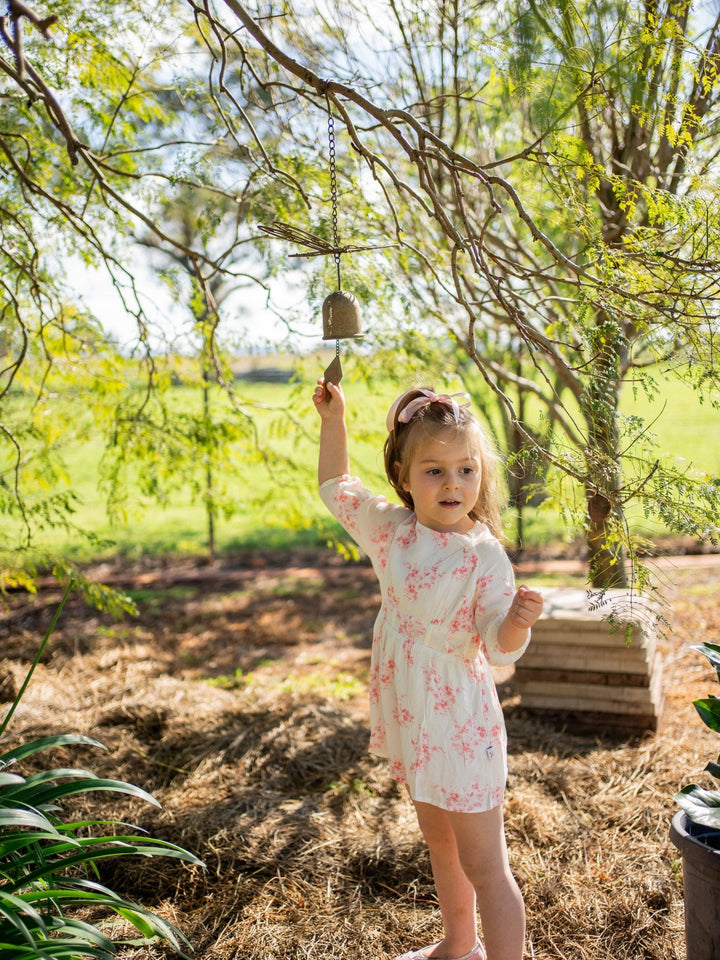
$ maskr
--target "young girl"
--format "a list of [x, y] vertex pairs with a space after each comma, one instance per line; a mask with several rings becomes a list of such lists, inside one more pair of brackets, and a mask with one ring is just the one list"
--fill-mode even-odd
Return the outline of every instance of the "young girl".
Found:
[[[442, 942], [410, 951], [396, 960], [522, 960], [525, 931], [524, 903], [509, 866], [504, 834], [502, 803], [507, 771], [505, 726], [489, 664], [509, 664], [520, 656], [529, 642], [529, 629], [543, 611], [541, 594], [522, 586], [515, 592], [511, 566], [498, 540], [500, 520], [494, 459], [486, 436], [467, 408], [470, 402], [424, 389], [410, 389], [394, 403], [387, 417], [386, 474], [404, 507], [373, 496], [350, 474], [343, 390], [320, 381], [312, 398], [321, 419], [319, 478], [321, 499], [371, 559], [381, 587], [382, 605], [374, 630], [370, 687], [371, 752], [388, 759], [392, 776], [407, 785], [428, 848], [445, 934]], [[477, 939], [476, 907], [480, 913], [485, 949]]]

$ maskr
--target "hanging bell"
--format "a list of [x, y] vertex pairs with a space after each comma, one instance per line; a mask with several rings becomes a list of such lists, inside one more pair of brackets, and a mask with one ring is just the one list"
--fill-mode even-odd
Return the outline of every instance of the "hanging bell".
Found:
[[362, 336], [362, 326], [359, 305], [357, 299], [351, 294], [342, 290], [338, 290], [328, 295], [323, 304], [323, 340], [335, 340]]

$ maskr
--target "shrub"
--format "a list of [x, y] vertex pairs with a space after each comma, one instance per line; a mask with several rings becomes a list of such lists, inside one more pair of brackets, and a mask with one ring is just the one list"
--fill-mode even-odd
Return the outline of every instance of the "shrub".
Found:
[[[160, 806], [152, 796], [137, 786], [118, 780], [101, 778], [86, 769], [54, 768], [22, 775], [22, 762], [54, 748], [72, 746], [103, 747], [90, 737], [61, 733], [24, 743], [0, 755], [0, 956], [14, 960], [112, 958], [120, 945], [144, 945], [161, 938], [182, 957], [187, 940], [175, 927], [143, 907], [128, 900], [99, 882], [98, 863], [104, 859], [138, 855], [147, 857], [168, 856], [199, 865], [198, 857], [173, 844], [127, 831], [127, 826], [113, 819], [70, 821], [64, 804], [71, 796], [99, 792], [121, 793]], [[71, 589], [70, 584], [14, 702], [0, 726], [0, 738], [4, 733], [54, 628]], [[119, 930], [129, 923], [137, 935], [131, 940], [120, 938]], [[97, 917], [96, 923], [79, 917]]]

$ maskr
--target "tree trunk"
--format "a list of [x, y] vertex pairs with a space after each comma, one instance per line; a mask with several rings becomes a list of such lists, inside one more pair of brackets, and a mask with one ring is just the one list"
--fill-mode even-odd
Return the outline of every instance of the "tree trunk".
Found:
[[607, 588], [628, 587], [628, 582], [625, 561], [625, 552], [621, 544], [616, 542], [612, 536], [616, 523], [612, 523], [613, 506], [608, 497], [590, 487], [588, 491], [587, 519], [587, 543], [589, 556], [590, 578], [593, 587], [600, 589]]
[[214, 492], [213, 457], [211, 434], [212, 426], [210, 404], [210, 377], [204, 357], [202, 374], [203, 384], [203, 417], [208, 447], [205, 451], [205, 498], [209, 562], [214, 563], [216, 558], [215, 537], [215, 515]]
[[599, 346], [590, 383], [586, 412], [588, 427], [588, 449], [587, 454], [588, 476], [586, 484], [587, 508], [587, 538], [591, 585], [597, 589], [620, 587], [627, 587], [626, 552], [618, 534], [624, 523], [622, 507], [617, 496], [622, 486], [619, 447], [618, 410], [621, 382], [620, 376], [622, 348], [619, 343], [617, 327], [608, 318], [601, 318], [596, 329]]

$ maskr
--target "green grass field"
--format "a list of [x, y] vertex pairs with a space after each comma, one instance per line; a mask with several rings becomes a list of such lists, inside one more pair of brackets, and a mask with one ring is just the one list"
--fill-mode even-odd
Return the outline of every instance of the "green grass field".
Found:
[[[256, 423], [261, 445], [267, 448], [275, 461], [270, 470], [245, 441], [229, 445], [227, 461], [216, 475], [233, 513], [217, 517], [216, 544], [219, 551], [247, 548], [278, 549], [325, 543], [336, 530], [317, 498], [314, 480], [319, 422], [310, 400], [316, 372], [310, 364], [297, 383], [248, 382], [237, 385]], [[59, 397], [52, 414], [60, 420], [56, 435], [66, 474], [57, 480], [59, 487], [74, 491], [79, 503], [73, 522], [101, 542], [92, 542], [75, 532], [48, 528], [42, 534], [44, 548], [81, 562], [118, 554], [131, 558], [152, 554], [201, 554], [207, 549], [206, 514], [200, 490], [203, 474], [202, 459], [168, 467], [168, 474], [156, 487], [153, 496], [143, 491], [137, 466], [129, 471], [129, 496], [121, 516], [111, 522], [107, 514], [105, 493], [100, 488], [100, 464], [103, 451], [102, 438], [76, 397], [64, 404]], [[643, 395], [624, 394], [622, 410], [653, 422], [657, 456], [668, 456], [714, 475], [720, 475], [720, 411], [699, 402], [692, 389], [673, 379], [664, 381], [662, 402], [651, 405]], [[396, 384], [385, 382], [369, 385], [353, 376], [352, 359], [346, 361], [344, 386], [348, 402], [353, 466], [371, 489], [385, 489], [381, 454], [386, 409], [399, 391]], [[528, 546], [571, 537], [574, 532], [564, 529], [556, 513], [525, 508], [525, 536]], [[199, 410], [200, 395], [198, 387], [175, 387], [170, 394], [170, 406], [180, 414]], [[212, 400], [219, 416], [231, 416], [219, 394]], [[638, 520], [643, 532], [651, 536], [662, 535], [663, 531]], [[514, 515], [508, 510], [507, 536], [513, 540]], [[77, 439], [65, 445], [63, 423]], [[184, 469], [188, 473], [184, 481], [177, 479]]]

